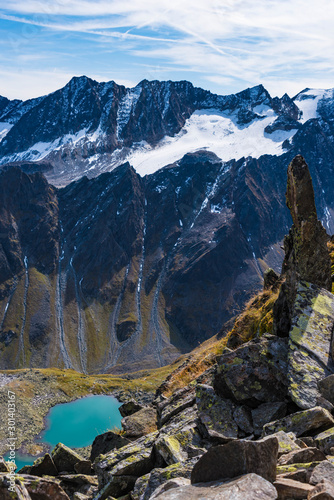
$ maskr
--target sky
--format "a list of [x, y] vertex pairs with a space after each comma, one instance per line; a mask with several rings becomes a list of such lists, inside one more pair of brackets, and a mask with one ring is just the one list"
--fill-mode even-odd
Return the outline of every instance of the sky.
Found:
[[189, 80], [195, 85], [219, 94], [230, 94], [261, 83], [265, 86], [272, 96], [282, 96], [286, 91], [291, 97], [305, 88], [334, 88], [334, 0], [231, 0], [0, 0], [0, 95], [10, 98], [28, 99], [52, 92], [62, 87], [74, 76], [85, 75], [98, 81], [112, 80], [132, 88], [142, 80]]

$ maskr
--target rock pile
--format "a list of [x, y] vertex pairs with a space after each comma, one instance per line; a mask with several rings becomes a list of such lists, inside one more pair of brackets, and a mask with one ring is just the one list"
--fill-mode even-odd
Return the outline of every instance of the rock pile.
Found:
[[[334, 499], [334, 370], [332, 358], [332, 335], [334, 324], [334, 297], [330, 292], [330, 270], [325, 252], [326, 236], [316, 217], [311, 180], [304, 160], [299, 156], [289, 165], [287, 198], [294, 224], [285, 242], [286, 254], [283, 269], [284, 283], [275, 312], [276, 329], [280, 336], [267, 333], [233, 350], [226, 348], [217, 363], [188, 385], [166, 398], [159, 389], [153, 402], [145, 406], [132, 402], [122, 405], [123, 435], [109, 432], [97, 437], [93, 443], [91, 461], [86, 460], [60, 443], [51, 453], [20, 472], [16, 479], [16, 497], [25, 500], [45, 499], [74, 500], [173, 500], [196, 499], [243, 500], [298, 499], [317, 500]], [[10, 499], [4, 462], [1, 462], [0, 498]], [[278, 286], [276, 277], [271, 284], [267, 281], [266, 286]], [[282, 332], [289, 325], [288, 333]], [[311, 268], [319, 264], [319, 269]]]

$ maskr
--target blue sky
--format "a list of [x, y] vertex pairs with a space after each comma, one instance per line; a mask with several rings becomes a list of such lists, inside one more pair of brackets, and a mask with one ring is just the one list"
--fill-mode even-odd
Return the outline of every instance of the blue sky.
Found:
[[287, 92], [292, 96], [306, 87], [334, 88], [334, 0], [328, 0], [215, 0], [0, 0], [0, 94], [9, 98], [27, 99], [51, 92], [65, 85], [72, 76], [86, 75], [99, 81], [114, 80], [118, 83], [133, 86], [143, 79], [178, 80], [190, 80], [196, 85], [221, 94], [234, 93], [248, 87], [262, 83], [273, 96]]

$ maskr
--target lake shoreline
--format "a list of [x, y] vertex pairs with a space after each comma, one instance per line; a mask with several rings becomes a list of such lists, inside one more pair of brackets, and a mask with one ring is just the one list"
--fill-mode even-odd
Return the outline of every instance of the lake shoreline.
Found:
[[[17, 452], [37, 458], [50, 450], [39, 439], [47, 425], [46, 419], [50, 409], [59, 404], [67, 403], [90, 396], [99, 395], [113, 396], [120, 402], [124, 402], [134, 397], [146, 401], [153, 400], [155, 387], [148, 391], [140, 389], [140, 383], [112, 377], [107, 375], [88, 376], [71, 370], [30, 369], [0, 373], [5, 382], [2, 384], [0, 396], [0, 418], [2, 422], [7, 422], [7, 398], [8, 389], [16, 394], [17, 411], [16, 416], [16, 434]], [[8, 450], [8, 438], [5, 428], [2, 428], [0, 434], [0, 455], [4, 455]]]

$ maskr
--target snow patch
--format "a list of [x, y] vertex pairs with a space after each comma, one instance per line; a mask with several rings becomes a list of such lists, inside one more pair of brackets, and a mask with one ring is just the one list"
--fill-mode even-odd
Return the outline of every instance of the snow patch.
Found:
[[250, 156], [257, 158], [264, 154], [279, 155], [283, 154], [282, 144], [286, 139], [290, 139], [296, 132], [296, 130], [284, 131], [278, 130], [269, 135], [264, 132], [265, 127], [273, 123], [277, 116], [268, 106], [260, 106], [258, 111], [262, 113], [263, 118], [254, 120], [246, 126], [238, 126], [236, 115], [210, 109], [195, 111], [191, 117], [187, 120], [182, 130], [175, 137], [166, 137], [160, 141], [156, 147], [152, 147], [143, 141], [139, 144], [135, 144], [126, 159], [137, 171], [142, 176], [153, 173], [161, 168], [178, 160], [186, 154], [202, 150], [212, 151], [224, 161]]
[[13, 124], [6, 122], [0, 122], [0, 143], [8, 133], [13, 126]]
[[119, 139], [122, 131], [124, 127], [128, 122], [131, 115], [132, 111], [135, 107], [138, 100], [140, 96], [142, 89], [139, 85], [136, 87], [128, 90], [128, 91], [121, 101], [120, 101], [117, 113], [117, 138]]
[[322, 89], [309, 89], [302, 92], [297, 95], [295, 99], [295, 103], [302, 112], [302, 117], [298, 120], [302, 123], [305, 123], [307, 121], [318, 117], [317, 110], [318, 105], [319, 101], [323, 98], [326, 91]]

